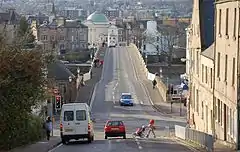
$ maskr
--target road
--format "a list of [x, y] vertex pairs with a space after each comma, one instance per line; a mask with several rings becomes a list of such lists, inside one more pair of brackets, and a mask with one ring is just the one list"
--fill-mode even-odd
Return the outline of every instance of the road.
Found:
[[[152, 107], [143, 85], [142, 82], [146, 78], [139, 65], [139, 61], [136, 57], [136, 53], [132, 48], [126, 47], [120, 47], [116, 48], [111, 48], [107, 50], [104, 60], [104, 66], [101, 80], [97, 83], [94, 99], [92, 103], [92, 112], [95, 119], [95, 140], [92, 144], [88, 144], [82, 141], [70, 143], [69, 145], [62, 145], [53, 150], [52, 152], [69, 152], [67, 151], [76, 152], [80, 151], [103, 152], [150, 152], [190, 152], [191, 150], [168, 138], [163, 138], [163, 136], [168, 136], [170, 130], [172, 130], [175, 124], [182, 125], [186, 123], [182, 120], [178, 120], [164, 116], [160, 113], [155, 111]], [[127, 128], [127, 139], [111, 139], [105, 140], [103, 130], [105, 122], [109, 119], [123, 120]], [[156, 130], [157, 138], [150, 137], [149, 139], [132, 139], [131, 135], [136, 129], [136, 128], [148, 123], [150, 118], [155, 120], [157, 131]], [[120, 107], [118, 101], [121, 92], [129, 92], [133, 94], [135, 105], [132, 107]]]

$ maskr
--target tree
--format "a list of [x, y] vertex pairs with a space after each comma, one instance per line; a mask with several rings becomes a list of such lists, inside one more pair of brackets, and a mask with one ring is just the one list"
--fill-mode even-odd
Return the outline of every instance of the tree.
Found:
[[18, 29], [18, 34], [17, 38], [21, 40], [20, 42], [23, 43], [26, 48], [33, 48], [34, 46], [35, 36], [34, 36], [30, 26], [29, 25], [25, 17], [22, 17], [20, 21], [20, 23]]
[[0, 104], [1, 102], [0, 111], [0, 149], [8, 149], [24, 144], [38, 140], [41, 136], [42, 126], [40, 118], [32, 116], [31, 112], [32, 112], [31, 108], [40, 102], [44, 101], [45, 91], [45, 79], [42, 70], [45, 66], [45, 60], [41, 50], [22, 50], [20, 45], [17, 44], [13, 45], [6, 45], [1, 38], [0, 53]]
[[[186, 34], [185, 29], [187, 26], [187, 24], [183, 23], [179, 23], [175, 26], [167, 25], [162, 25], [158, 26], [158, 33], [155, 35], [146, 35], [145, 38], [144, 37], [146, 43], [152, 44], [158, 51], [158, 55], [165, 55], [167, 58], [167, 62], [169, 67], [171, 66], [172, 62], [173, 54], [175, 49], [173, 48], [175, 44], [176, 45], [185, 45], [185, 38]], [[158, 38], [161, 42], [164, 41], [164, 44], [159, 43], [156, 39]], [[155, 42], [154, 40], [155, 38]]]

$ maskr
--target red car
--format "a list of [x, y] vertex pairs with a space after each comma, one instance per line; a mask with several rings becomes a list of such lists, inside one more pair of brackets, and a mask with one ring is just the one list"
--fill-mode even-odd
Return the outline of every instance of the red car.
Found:
[[112, 120], [108, 120], [105, 125], [104, 129], [105, 135], [105, 139], [107, 139], [109, 137], [118, 137], [122, 136], [124, 140], [125, 138], [126, 140], [126, 131], [125, 126], [123, 122], [123, 121]]

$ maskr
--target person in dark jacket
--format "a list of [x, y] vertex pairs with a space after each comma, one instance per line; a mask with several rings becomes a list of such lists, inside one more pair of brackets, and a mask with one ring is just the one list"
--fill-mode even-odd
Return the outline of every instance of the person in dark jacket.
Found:
[[157, 83], [158, 82], [154, 79], [152, 82], [153, 86], [153, 89], [156, 87]]
[[47, 138], [47, 140], [50, 140], [50, 134], [52, 130], [52, 123], [51, 118], [52, 117], [48, 116], [45, 123], [45, 127]]

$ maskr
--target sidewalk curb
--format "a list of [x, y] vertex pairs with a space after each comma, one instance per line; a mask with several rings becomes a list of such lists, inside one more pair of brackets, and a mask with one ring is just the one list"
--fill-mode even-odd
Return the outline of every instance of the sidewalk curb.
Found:
[[48, 152], [52, 152], [57, 148], [61, 146], [62, 146], [62, 142], [60, 140], [59, 142], [51, 146], [47, 151]]

